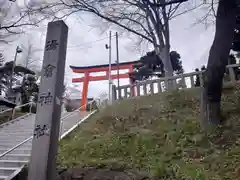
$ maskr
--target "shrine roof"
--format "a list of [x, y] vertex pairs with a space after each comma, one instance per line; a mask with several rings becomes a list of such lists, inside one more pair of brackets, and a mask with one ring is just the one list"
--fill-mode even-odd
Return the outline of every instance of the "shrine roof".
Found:
[[[95, 69], [107, 67], [109, 66], [109, 64], [104, 64], [100, 65], [86, 66], [71, 66], [70, 64], [70, 68], [72, 69], [81, 70], [91, 69]], [[138, 61], [134, 61], [124, 62], [119, 63], [119, 66], [124, 65], [128, 65], [140, 63], [139, 59]], [[117, 66], [117, 63], [114, 63], [110, 65], [113, 66], [111, 67]]]

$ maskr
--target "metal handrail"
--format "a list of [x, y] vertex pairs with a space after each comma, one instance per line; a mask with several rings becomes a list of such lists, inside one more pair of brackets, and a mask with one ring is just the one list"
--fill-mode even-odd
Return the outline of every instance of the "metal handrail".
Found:
[[[76, 114], [74, 113], [80, 110], [80, 109], [90, 103], [92, 104], [95, 100], [95, 99], [91, 101], [86, 104], [79, 107], [79, 108], [68, 114], [62, 118], [61, 119], [60, 124], [59, 139], [60, 140], [61, 139], [61, 135], [63, 126], [63, 120], [64, 120], [73, 115], [74, 114]], [[92, 108], [93, 107], [90, 107], [90, 112]]]
[[15, 108], [19, 108], [24, 106], [32, 104], [34, 102], [28, 102], [28, 103], [21, 105], [15, 107]]
[[0, 124], [0, 128], [5, 126], [5, 125], [13, 122], [19, 119], [24, 118], [30, 115], [30, 113], [28, 113], [26, 114], [21, 116], [14, 119], [8, 121], [2, 124]]
[[11, 111], [16, 108], [18, 108], [31, 104], [33, 102], [30, 102], [28, 103], [14, 107], [15, 108], [10, 108], [0, 112], [0, 114], [2, 114], [6, 112]]
[[11, 152], [20, 146], [24, 144], [33, 138], [33, 136], [29, 137], [29, 138], [25, 140], [13, 147], [1, 154], [0, 157], [1, 158], [7, 154]]
[[93, 110], [92, 112], [83, 118], [74, 125], [69, 129], [65, 132], [59, 136], [59, 140], [63, 139], [65, 137], [70, 133], [83, 122], [87, 119], [89, 118], [87, 117], [89, 117], [96, 112], [97, 112], [97, 110]]
[[[71, 116], [76, 112], [78, 111], [83, 107], [90, 103], [92, 103], [96, 100], [95, 99], [91, 101], [90, 101], [86, 104], [81, 106], [77, 109], [73, 111], [65, 116], [60, 119], [63, 120]], [[91, 109], [91, 108], [90, 107], [90, 109]]]
[[15, 108], [11, 108], [4, 110], [0, 112], [0, 114], [2, 114], [9, 111], [11, 111]]

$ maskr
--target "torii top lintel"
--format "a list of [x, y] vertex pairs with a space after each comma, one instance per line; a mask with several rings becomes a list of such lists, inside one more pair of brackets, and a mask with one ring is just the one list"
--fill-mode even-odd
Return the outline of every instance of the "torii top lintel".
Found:
[[[70, 68], [71, 68], [73, 72], [77, 73], [94, 72], [108, 71], [109, 65], [110, 64], [105, 64], [101, 65], [87, 66], [82, 67], [76, 66], [71, 66], [70, 64]], [[129, 67], [135, 64], [139, 64], [141, 62], [137, 61], [131, 61], [129, 62], [124, 62], [117, 64], [118, 63], [111, 64], [111, 70], [124, 69], [129, 69]]]

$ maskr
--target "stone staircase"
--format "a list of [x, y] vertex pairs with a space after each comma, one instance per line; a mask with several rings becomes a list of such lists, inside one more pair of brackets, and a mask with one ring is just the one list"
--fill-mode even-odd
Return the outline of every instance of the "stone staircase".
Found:
[[[35, 121], [35, 114], [29, 114], [18, 118], [8, 123], [0, 125], [0, 180], [9, 180], [16, 176], [20, 172], [24, 165], [28, 163], [31, 155], [32, 141], [33, 129]], [[81, 119], [85, 117], [90, 113], [87, 112], [73, 112], [72, 115], [66, 118], [62, 118], [61, 128], [60, 132], [61, 135], [65, 133], [77, 123]], [[69, 113], [63, 112], [61, 117], [65, 117], [69, 115]]]

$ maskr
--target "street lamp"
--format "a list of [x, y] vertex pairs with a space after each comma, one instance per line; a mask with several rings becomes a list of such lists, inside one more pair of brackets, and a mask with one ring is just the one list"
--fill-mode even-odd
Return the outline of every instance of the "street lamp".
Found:
[[23, 50], [19, 48], [21, 47], [17, 46], [16, 51], [17, 53], [21, 53], [22, 51]]
[[12, 67], [11, 75], [10, 80], [10, 88], [12, 91], [12, 84], [14, 72], [15, 67], [17, 58], [17, 55], [23, 51], [21, 49], [18, 45], [15, 52], [15, 54], [14, 59]]

